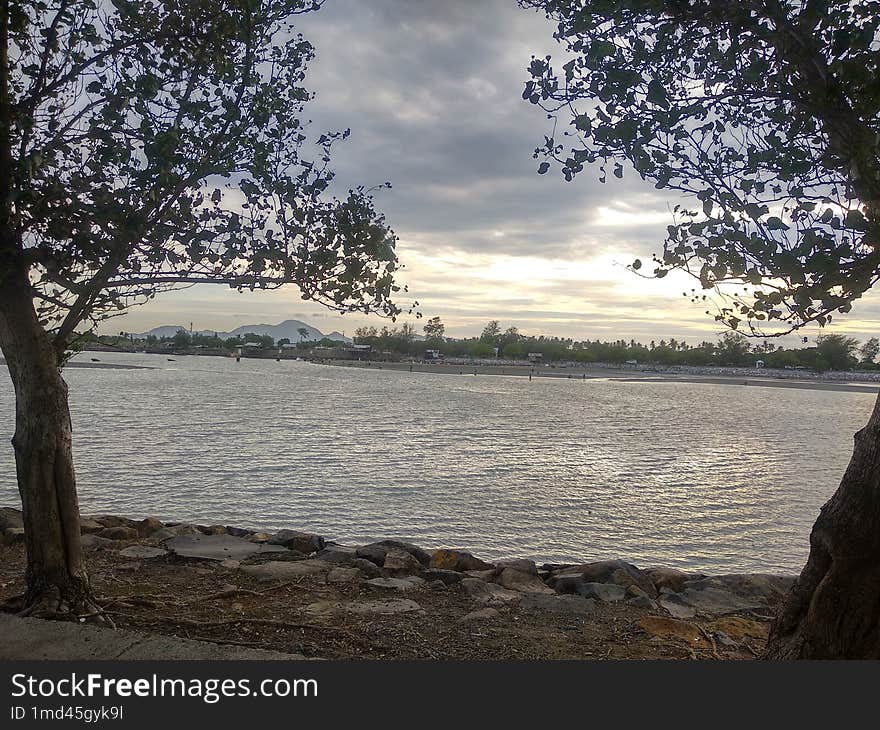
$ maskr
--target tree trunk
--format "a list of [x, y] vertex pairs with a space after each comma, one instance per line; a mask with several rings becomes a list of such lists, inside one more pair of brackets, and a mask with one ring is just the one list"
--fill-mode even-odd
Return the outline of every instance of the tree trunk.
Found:
[[16, 398], [16, 427], [12, 442], [15, 454], [18, 485], [22, 503], [27, 555], [27, 591], [24, 598], [24, 614], [46, 617], [70, 618], [96, 613], [80, 542], [79, 513], [72, 456], [72, 433], [67, 386], [61, 375], [58, 354], [35, 314], [26, 271], [6, 271], [0, 279], [0, 344], [13, 382]]
[[811, 550], [808, 560], [771, 629], [766, 655], [769, 659], [880, 659], [880, 396], [868, 424], [855, 434], [853, 455], [837, 491], [821, 510], [810, 537]]

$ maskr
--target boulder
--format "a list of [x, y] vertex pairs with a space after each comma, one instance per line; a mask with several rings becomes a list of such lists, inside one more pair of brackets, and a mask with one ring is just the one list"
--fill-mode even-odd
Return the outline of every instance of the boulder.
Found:
[[328, 563], [311, 559], [294, 561], [272, 561], [257, 565], [248, 565], [240, 567], [241, 571], [261, 581], [270, 581], [275, 580], [286, 581], [306, 575], [311, 575], [330, 572], [331, 567]]
[[646, 595], [639, 595], [628, 598], [625, 602], [628, 605], [638, 608], [652, 610], [657, 608], [657, 604]]
[[84, 551], [92, 551], [103, 548], [113, 546], [114, 541], [106, 538], [100, 537], [96, 534], [86, 534], [81, 537], [81, 546]]
[[283, 529], [273, 534], [267, 541], [271, 545], [278, 545], [298, 551], [305, 554], [310, 554], [326, 547], [324, 537], [315, 534], [291, 530]]
[[494, 566], [474, 556], [468, 552], [450, 549], [439, 549], [434, 552], [430, 559], [429, 567], [447, 570], [453, 570], [458, 572], [492, 570]]
[[689, 578], [688, 574], [680, 570], [672, 568], [653, 568], [644, 570], [644, 572], [654, 585], [659, 592], [663, 592], [665, 588], [670, 592], [679, 592], [683, 590], [684, 584]]
[[165, 526], [161, 521], [154, 517], [148, 517], [135, 524], [135, 528], [138, 533], [139, 537], [148, 537]]
[[508, 567], [503, 569], [497, 581], [500, 585], [507, 589], [524, 593], [555, 594], [554, 590], [546, 585], [538, 576], [515, 569], [511, 567]]
[[194, 525], [186, 523], [178, 523], [174, 525], [166, 525], [163, 529], [168, 530], [172, 536], [201, 536], [203, 533]]
[[167, 556], [168, 550], [142, 545], [133, 545], [119, 551], [119, 555], [127, 558], [136, 559], [152, 559]]
[[222, 535], [227, 534], [227, 530], [225, 526], [219, 525], [211, 525], [213, 526], [200, 527], [199, 530], [202, 534], [209, 535]]
[[422, 586], [426, 583], [422, 578], [415, 576], [407, 577], [382, 577], [370, 579], [365, 582], [366, 585], [378, 588], [391, 589], [401, 591], [410, 591]]
[[532, 593], [524, 594], [517, 604], [519, 608], [580, 616], [585, 616], [595, 612], [596, 600], [576, 595], [553, 595]]
[[93, 519], [87, 518], [80, 518], [80, 530], [81, 534], [95, 534], [106, 528], [102, 524]]
[[461, 585], [465, 592], [479, 602], [491, 605], [495, 605], [507, 603], [518, 599], [523, 595], [518, 592], [509, 590], [493, 583], [488, 583], [475, 578], [462, 578]]
[[345, 567], [333, 567], [328, 573], [326, 578], [327, 582], [332, 584], [337, 583], [352, 583], [359, 582], [363, 577], [362, 571], [357, 568]]
[[172, 528], [164, 527], [157, 530], [149, 535], [149, 539], [153, 540], [162, 541], [167, 540], [176, 536], [176, 534]]
[[365, 615], [375, 614], [380, 615], [392, 615], [404, 613], [422, 612], [423, 608], [417, 603], [409, 599], [397, 598], [375, 600], [344, 602], [320, 601], [307, 605], [304, 610], [308, 613], [314, 615], [326, 615], [343, 612]]
[[[657, 596], [657, 590], [649, 577], [635, 566], [622, 560], [607, 560], [568, 567], [553, 573], [553, 578], [564, 576], [579, 575], [588, 583], [602, 583], [618, 585], [624, 588], [634, 584], [642, 588], [646, 595], [653, 597]], [[550, 585], [556, 588], [551, 578]]]
[[358, 556], [369, 560], [380, 566], [384, 564], [385, 556], [388, 550], [393, 549], [399, 550], [408, 553], [418, 560], [421, 565], [428, 566], [432, 557], [424, 550], [416, 546], [409, 543], [397, 540], [383, 540], [381, 541], [358, 547], [356, 551]]
[[422, 571], [422, 576], [429, 581], [440, 581], [445, 585], [450, 585], [461, 582], [463, 575], [459, 572], [433, 568], [429, 568]]
[[739, 616], [726, 616], [715, 620], [708, 626], [713, 630], [717, 632], [722, 632], [729, 636], [735, 640], [741, 640], [746, 638], [764, 641], [768, 638], [770, 626], [769, 622], [762, 622]]
[[268, 533], [259, 531], [249, 534], [246, 538], [248, 541], [256, 543], [265, 543], [269, 541], [272, 536]]
[[578, 588], [578, 593], [585, 597], [608, 603], [622, 601], [626, 595], [626, 589], [622, 586], [611, 583], [605, 583], [585, 582]]
[[418, 575], [422, 569], [422, 565], [414, 556], [407, 552], [393, 548], [389, 548], [386, 553], [383, 565], [383, 568], [392, 575]]
[[704, 636], [698, 626], [691, 623], [675, 619], [656, 616], [644, 616], [638, 621], [638, 626], [651, 635], [662, 638], [673, 638], [681, 640], [692, 646], [709, 649], [710, 643]]
[[527, 559], [506, 559], [504, 560], [496, 561], [495, 565], [503, 569], [510, 568], [525, 573], [536, 576], [538, 575], [538, 570], [535, 562]]
[[470, 623], [476, 621], [489, 620], [497, 618], [501, 615], [499, 613], [496, 609], [489, 607], [479, 609], [466, 614], [458, 619], [458, 623]]
[[286, 549], [280, 546], [255, 544], [246, 540], [228, 535], [210, 535], [191, 535], [178, 536], [165, 541], [165, 547], [169, 550], [182, 557], [221, 561], [227, 559], [243, 559], [259, 553], [278, 552], [286, 552]]
[[780, 600], [793, 582], [793, 578], [758, 574], [714, 576], [687, 581], [680, 593], [664, 593], [660, 604], [674, 615], [682, 615], [683, 611], [691, 610], [695, 613], [713, 616], [720, 616], [745, 611], [768, 611], [773, 604]]
[[137, 530], [133, 527], [119, 525], [117, 526], [106, 527], [96, 534], [100, 537], [111, 540], [122, 541], [135, 540], [139, 537]]
[[682, 619], [693, 618], [696, 614], [696, 608], [685, 601], [681, 595], [676, 593], [665, 593], [660, 595], [658, 602], [660, 606], [668, 612], [673, 618]]
[[503, 569], [499, 567], [492, 567], [491, 569], [485, 570], [472, 570], [464, 571], [462, 575], [469, 577], [478, 579], [489, 582], [495, 582]]
[[100, 515], [92, 518], [106, 528], [111, 527], [128, 527], [135, 528], [137, 524], [135, 520], [119, 516], [111, 515]]
[[23, 519], [22, 512], [17, 509], [9, 507], [0, 507], [0, 533], [4, 532], [6, 529], [15, 528], [23, 528]]
[[226, 534], [228, 534], [237, 537], [247, 538], [248, 537], [256, 532], [255, 530], [241, 528], [233, 526], [225, 526]]
[[312, 559], [319, 560], [326, 562], [332, 566], [343, 566], [360, 570], [365, 576], [370, 578], [381, 577], [383, 573], [382, 569], [372, 562], [363, 558], [359, 558], [353, 549], [350, 553], [348, 550], [342, 551], [331, 548], [326, 548], [323, 550], [319, 551], [312, 556]]

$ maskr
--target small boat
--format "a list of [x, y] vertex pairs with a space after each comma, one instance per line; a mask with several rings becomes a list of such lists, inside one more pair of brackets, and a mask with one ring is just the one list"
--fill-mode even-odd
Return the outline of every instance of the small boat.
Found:
[[90, 358], [92, 362], [100, 362], [100, 360], [96, 358]]
[[172, 362], [176, 362], [176, 360], [171, 358], [167, 358], [167, 361]]

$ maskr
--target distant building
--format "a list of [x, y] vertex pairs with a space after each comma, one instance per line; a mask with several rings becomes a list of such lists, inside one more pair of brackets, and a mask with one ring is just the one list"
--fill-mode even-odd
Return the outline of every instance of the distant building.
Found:
[[534, 363], [543, 361], [543, 353], [537, 352], [532, 352], [527, 354], [527, 358], [530, 362]]
[[440, 350], [434, 349], [429, 349], [425, 351], [424, 360], [429, 361], [435, 361], [444, 358]]

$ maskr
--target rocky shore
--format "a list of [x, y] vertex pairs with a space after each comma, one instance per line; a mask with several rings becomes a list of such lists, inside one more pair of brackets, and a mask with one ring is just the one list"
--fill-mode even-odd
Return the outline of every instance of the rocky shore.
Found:
[[[141, 630], [325, 657], [531, 658], [623, 657], [628, 658], [745, 658], [759, 655], [775, 608], [792, 584], [792, 577], [761, 574], [707, 575], [660, 567], [641, 568], [619, 559], [573, 564], [539, 564], [523, 558], [487, 562], [458, 547], [430, 551], [400, 540], [387, 539], [363, 545], [340, 545], [315, 534], [287, 529], [271, 533], [225, 525], [200, 525], [104, 515], [81, 519], [82, 539], [97, 592], [117, 624]], [[0, 599], [7, 600], [23, 588], [24, 534], [19, 511], [0, 507], [0, 566]]]

